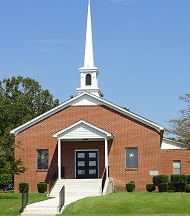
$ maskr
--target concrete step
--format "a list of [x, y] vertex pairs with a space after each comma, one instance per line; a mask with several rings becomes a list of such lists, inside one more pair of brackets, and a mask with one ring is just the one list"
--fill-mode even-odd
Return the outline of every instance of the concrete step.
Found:
[[59, 203], [57, 198], [52, 198], [54, 199], [50, 199], [35, 203], [27, 205], [24, 211], [21, 215], [24, 216], [46, 216], [44, 215], [50, 216], [54, 216], [58, 214], [58, 205]]
[[21, 213], [21, 216], [55, 216], [59, 213], [53, 213], [55, 214], [49, 213], [45, 212], [47, 213], [37, 212], [34, 213], [32, 212], [28, 213]]
[[54, 216], [58, 214], [58, 208], [59, 202], [58, 197], [59, 193], [63, 186], [65, 186], [65, 203], [64, 208], [70, 204], [71, 203], [83, 198], [91, 196], [97, 196], [101, 195], [101, 179], [87, 179], [83, 180], [79, 179], [64, 179], [62, 180], [58, 180], [55, 185], [51, 192], [50, 196], [55, 198], [50, 199], [36, 203], [28, 205], [25, 209], [23, 213], [20, 215], [25, 216]]
[[57, 213], [57, 207], [52, 208], [54, 207], [42, 206], [37, 208], [33, 207], [34, 208], [30, 207], [25, 209], [24, 212], [27, 213], [34, 212], [32, 213], [39, 212], [43, 213], [45, 209], [45, 212], [52, 213]]
[[58, 180], [55, 185], [50, 194], [51, 197], [57, 197], [62, 187], [65, 186], [65, 196], [81, 196], [85, 197], [92, 196], [97, 196], [101, 195], [101, 191], [100, 193], [101, 187], [101, 179], [60, 179], [62, 180]]

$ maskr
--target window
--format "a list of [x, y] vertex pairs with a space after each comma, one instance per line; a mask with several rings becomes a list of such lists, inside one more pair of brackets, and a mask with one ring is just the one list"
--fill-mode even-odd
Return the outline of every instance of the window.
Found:
[[86, 85], [91, 85], [91, 74], [87, 74], [86, 77]]
[[126, 148], [126, 168], [136, 168], [134, 169], [138, 168], [138, 149], [136, 148]]
[[37, 150], [37, 169], [40, 170], [47, 170], [48, 168], [48, 150]]
[[173, 174], [181, 174], [181, 161], [177, 160], [173, 161]]

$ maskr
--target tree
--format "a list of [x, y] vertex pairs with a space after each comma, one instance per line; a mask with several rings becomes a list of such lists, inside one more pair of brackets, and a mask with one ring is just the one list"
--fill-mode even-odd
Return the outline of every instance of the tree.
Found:
[[12, 175], [10, 174], [0, 174], [0, 191], [4, 192], [6, 186], [8, 186], [12, 181]]
[[179, 99], [184, 101], [184, 102], [188, 103], [188, 104], [187, 108], [179, 111], [179, 112], [181, 116], [178, 118], [173, 119], [169, 120], [170, 125], [170, 129], [168, 129], [169, 133], [173, 133], [171, 134], [175, 135], [175, 140], [182, 143], [183, 144], [187, 147], [189, 148], [190, 146], [190, 94], [185, 94], [184, 96], [180, 96]]
[[0, 173], [19, 174], [25, 171], [26, 169], [23, 165], [21, 159], [15, 160], [14, 157], [14, 148], [19, 146], [19, 143], [15, 144], [13, 135], [9, 134], [11, 130], [21, 125], [43, 113], [53, 108], [59, 104], [59, 100], [53, 100], [53, 97], [48, 90], [43, 90], [38, 82], [33, 79], [29, 78], [24, 78], [20, 76], [16, 77], [12, 77], [11, 79], [3, 79], [3, 81], [0, 81]]

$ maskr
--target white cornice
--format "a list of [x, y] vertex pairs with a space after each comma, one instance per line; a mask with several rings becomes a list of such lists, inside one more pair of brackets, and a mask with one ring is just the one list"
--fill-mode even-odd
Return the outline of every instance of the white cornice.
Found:
[[20, 126], [12, 130], [11, 131], [10, 133], [15, 135], [33, 125], [41, 121], [62, 110], [66, 107], [70, 106], [70, 103], [71, 105], [73, 101], [74, 101], [82, 95], [77, 95], [79, 96], [74, 97], [52, 109], [31, 120]]
[[47, 118], [64, 109], [67, 107], [72, 106], [78, 106], [89, 105], [87, 106], [96, 105], [102, 105], [106, 106], [127, 116], [153, 128], [157, 130], [158, 132], [163, 131], [164, 131], [164, 127], [163, 127], [136, 114], [123, 108], [105, 100], [104, 99], [89, 93], [85, 92], [84, 92], [72, 98], [56, 107], [33, 119], [30, 121], [12, 130], [11, 131], [10, 133], [15, 135], [37, 123]]

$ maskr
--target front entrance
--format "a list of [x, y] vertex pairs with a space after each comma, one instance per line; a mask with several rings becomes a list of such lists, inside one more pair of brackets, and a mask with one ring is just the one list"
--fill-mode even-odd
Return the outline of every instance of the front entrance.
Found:
[[79, 179], [83, 179], [90, 178], [88, 179], [94, 178], [98, 178], [98, 151], [96, 150], [89, 151], [91, 150], [87, 151], [76, 151], [76, 178]]

